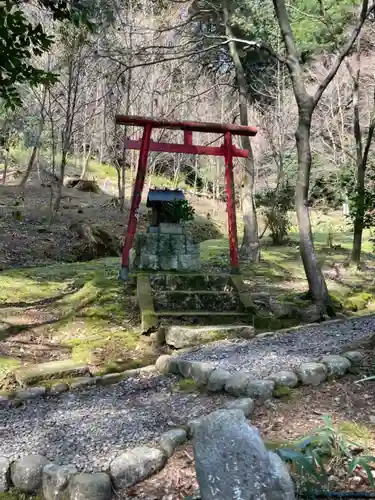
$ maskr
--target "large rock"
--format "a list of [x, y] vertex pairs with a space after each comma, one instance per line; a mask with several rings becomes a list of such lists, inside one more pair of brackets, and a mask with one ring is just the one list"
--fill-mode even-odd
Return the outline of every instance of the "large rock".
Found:
[[297, 386], [298, 384], [298, 378], [296, 374], [292, 371], [289, 371], [285, 370], [287, 371], [282, 371], [271, 374], [269, 378], [275, 382], [276, 387], [288, 387], [293, 388]]
[[163, 450], [167, 457], [171, 457], [177, 447], [185, 442], [187, 438], [187, 433], [185, 429], [180, 428], [176, 428], [166, 432], [161, 435], [159, 446]]
[[293, 484], [284, 465], [278, 457], [267, 451], [257, 429], [249, 426], [245, 420], [243, 412], [238, 410], [222, 410], [211, 413], [208, 417], [202, 418], [194, 433], [193, 443], [197, 477], [199, 485], [201, 498], [205, 500], [295, 500]]
[[338, 377], [342, 377], [345, 373], [349, 371], [351, 364], [349, 360], [345, 357], [337, 355], [327, 355], [322, 358], [321, 361], [323, 363], [327, 366], [329, 376]]
[[42, 479], [42, 486], [43, 496], [45, 500], [61, 500], [63, 492], [67, 489], [70, 479], [73, 475], [77, 473], [77, 469], [73, 465], [61, 466], [52, 463], [47, 465], [43, 468]]
[[318, 322], [322, 319], [322, 315], [321, 308], [315, 304], [311, 304], [305, 308], [301, 311], [301, 318], [303, 322], [308, 323], [313, 323]]
[[116, 488], [125, 488], [133, 485], [143, 480], [162, 469], [165, 463], [166, 457], [162, 450], [145, 446], [142, 446], [129, 450], [113, 460], [110, 465], [110, 474]]
[[10, 460], [5, 457], [0, 457], [0, 493], [2, 493], [8, 491], [9, 487], [10, 473]]
[[167, 345], [180, 349], [214, 341], [236, 338], [250, 338], [254, 336], [255, 331], [252, 326], [243, 326], [239, 325], [229, 326], [220, 326], [192, 327], [188, 327], [177, 325], [167, 327], [165, 335]]
[[230, 410], [240, 410], [244, 413], [245, 417], [249, 417], [253, 411], [255, 406], [254, 400], [250, 398], [237, 398], [226, 403], [225, 408], [225, 409]]
[[49, 462], [46, 458], [40, 455], [34, 454], [32, 455], [28, 455], [14, 462], [11, 467], [11, 480], [16, 489], [28, 493], [36, 493], [42, 485], [42, 473], [43, 469]]
[[70, 481], [68, 489], [70, 500], [110, 500], [112, 497], [112, 489], [110, 477], [104, 472], [90, 474], [84, 473], [73, 476]]
[[323, 363], [307, 362], [300, 365], [297, 370], [297, 374], [304, 385], [311, 385], [316, 386], [323, 382], [327, 377], [328, 372], [326, 367]]
[[223, 369], [217, 368], [210, 374], [207, 385], [207, 390], [213, 392], [218, 392], [223, 391], [228, 380], [231, 376], [231, 373], [228, 371]]
[[271, 299], [269, 305], [270, 309], [274, 316], [281, 319], [286, 318], [295, 318], [299, 316], [300, 312], [298, 308], [294, 303], [288, 302], [280, 302]]

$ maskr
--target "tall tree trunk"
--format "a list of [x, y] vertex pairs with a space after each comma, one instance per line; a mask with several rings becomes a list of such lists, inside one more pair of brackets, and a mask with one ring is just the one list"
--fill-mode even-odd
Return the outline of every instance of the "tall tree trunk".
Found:
[[317, 261], [315, 254], [308, 207], [308, 194], [311, 164], [311, 148], [310, 144], [311, 122], [314, 110], [326, 89], [337, 73], [343, 61], [350, 51], [361, 31], [362, 27], [370, 12], [375, 9], [375, 3], [369, 8], [369, 0], [363, 0], [359, 18], [349, 38], [342, 48], [327, 75], [319, 84], [314, 96], [308, 95], [305, 84], [303, 69], [300, 62], [299, 51], [295, 42], [285, 0], [273, 0], [275, 12], [284, 43], [287, 56], [284, 61], [287, 65], [295, 97], [298, 107], [298, 126], [296, 132], [296, 139], [298, 158], [298, 171], [295, 201], [300, 234], [300, 251], [309, 287], [309, 293], [316, 304], [321, 307], [321, 312], [331, 312], [329, 294], [322, 271]]
[[2, 179], [2, 183], [4, 186], [6, 182], [7, 172], [9, 161], [9, 146], [7, 145], [6, 144], [5, 149], [4, 166]]
[[[242, 148], [248, 150], [249, 154], [244, 163], [244, 172], [241, 193], [242, 208], [244, 225], [244, 231], [240, 254], [242, 260], [246, 261], [255, 262], [259, 261], [260, 256], [257, 217], [254, 199], [254, 155], [249, 137], [241, 137], [241, 144]], [[245, 126], [249, 126], [248, 113], [248, 106], [249, 102], [247, 92], [247, 84], [244, 70], [237, 48], [236, 41], [229, 41], [229, 51], [235, 68], [236, 80], [239, 98], [240, 123]], [[231, 27], [229, 10], [227, 4], [227, 0], [222, 0], [223, 9], [226, 34], [229, 40], [234, 38]]]
[[358, 36], [356, 54], [356, 70], [354, 71], [349, 61], [345, 61], [352, 79], [353, 85], [353, 127], [356, 150], [356, 198], [357, 200], [355, 208], [354, 229], [351, 259], [354, 263], [359, 264], [361, 259], [362, 242], [363, 232], [365, 225], [364, 221], [366, 209], [365, 202], [365, 181], [368, 157], [375, 129], [375, 85], [373, 92], [373, 102], [368, 129], [367, 138], [363, 149], [363, 134], [360, 121], [360, 109], [359, 105], [360, 93], [361, 59], [361, 40]]
[[329, 303], [329, 294], [324, 277], [315, 255], [311, 224], [308, 205], [308, 197], [310, 174], [312, 160], [311, 159], [310, 134], [311, 128], [312, 102], [307, 101], [305, 105], [299, 104], [299, 118], [298, 127], [296, 133], [296, 138], [298, 161], [298, 170], [295, 197], [296, 210], [299, 229], [299, 234], [300, 252], [305, 272], [309, 287], [309, 294], [312, 300], [321, 306], [323, 312]]

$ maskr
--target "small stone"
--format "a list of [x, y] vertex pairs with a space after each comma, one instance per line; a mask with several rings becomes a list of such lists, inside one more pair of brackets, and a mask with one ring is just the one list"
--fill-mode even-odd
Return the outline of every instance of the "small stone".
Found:
[[4, 408], [8, 408], [10, 405], [10, 398], [8, 396], [0, 395], [0, 409]]
[[69, 388], [68, 384], [64, 383], [57, 383], [53, 385], [52, 385], [49, 391], [49, 394], [54, 395], [58, 395], [69, 390]]
[[42, 478], [42, 484], [43, 496], [45, 500], [60, 500], [62, 496], [63, 491], [65, 491], [68, 485], [70, 479], [73, 475], [77, 473], [76, 467], [72, 465], [63, 466], [59, 466], [51, 463], [46, 465], [43, 469]]
[[209, 377], [207, 385], [207, 390], [213, 392], [218, 392], [223, 391], [228, 380], [231, 376], [231, 374], [229, 371], [222, 369], [218, 368], [213, 370]]
[[83, 377], [79, 379], [78, 379], [71, 383], [70, 387], [72, 388], [70, 389], [78, 389], [85, 388], [90, 386], [95, 385], [96, 382], [95, 377]]
[[95, 473], [94, 474], [84, 473], [73, 476], [69, 484], [68, 490], [70, 500], [110, 500], [112, 497], [112, 490], [111, 481], [109, 475], [103, 472]]
[[162, 469], [165, 463], [166, 458], [162, 450], [145, 446], [141, 446], [136, 448], [129, 450], [113, 460], [110, 465], [110, 474], [116, 488], [127, 488], [147, 478]]
[[262, 339], [271, 337], [275, 336], [275, 332], [263, 332], [265, 333], [260, 333], [256, 335], [256, 339]]
[[156, 368], [160, 373], [165, 374], [179, 374], [178, 362], [175, 358], [169, 355], [161, 355], [156, 361], [156, 365], [155, 363]]
[[16, 391], [16, 398], [21, 401], [31, 399], [36, 399], [36, 398], [44, 396], [46, 393], [46, 388], [44, 387], [33, 387], [31, 388], [25, 389], [21, 389]]
[[327, 366], [329, 376], [340, 377], [344, 375], [350, 369], [351, 365], [350, 360], [345, 357], [337, 355], [330, 355], [322, 357], [321, 362]]
[[323, 363], [307, 362], [300, 365], [297, 370], [297, 374], [304, 385], [311, 385], [316, 386], [326, 380], [328, 371], [326, 366]]
[[225, 386], [225, 390], [230, 394], [236, 397], [244, 396], [248, 396], [247, 388], [249, 383], [251, 379], [249, 373], [240, 371], [230, 376]]
[[196, 419], [192, 419], [187, 422], [188, 436], [190, 440], [193, 437], [196, 430], [199, 426], [201, 422], [201, 418], [194, 418]]
[[97, 383], [100, 385], [105, 386], [117, 383], [123, 380], [125, 378], [124, 377], [123, 373], [110, 373], [102, 376], [100, 381]]
[[296, 374], [294, 372], [290, 371], [281, 371], [270, 375], [269, 379], [274, 381], [277, 388], [278, 387], [288, 387], [293, 388], [297, 386], [298, 384], [298, 378]]
[[192, 378], [192, 370], [193, 364], [197, 363], [196, 362], [183, 359], [179, 359], [178, 362], [178, 366], [179, 372], [183, 377], [188, 378]]
[[23, 492], [30, 493], [37, 492], [42, 485], [42, 473], [43, 469], [49, 462], [46, 458], [40, 455], [35, 454], [33, 455], [28, 455], [15, 461], [11, 466], [11, 479], [15, 488]]
[[275, 382], [271, 380], [250, 380], [247, 386], [246, 393], [248, 396], [253, 398], [258, 399], [266, 400], [272, 398], [272, 394], [275, 386]]
[[230, 401], [225, 405], [225, 409], [230, 410], [239, 410], [243, 411], [243, 412], [246, 418], [247, 417], [253, 412], [255, 404], [254, 403], [253, 399], [249, 398], [239, 398], [232, 401]]
[[5, 457], [0, 457], [0, 493], [4, 493], [4, 492], [8, 491], [10, 482], [10, 461]]
[[207, 385], [210, 376], [214, 369], [214, 367], [212, 364], [204, 362], [196, 362], [191, 365], [190, 374], [191, 378], [195, 381], [198, 387], [203, 387]]
[[187, 438], [187, 431], [181, 428], [176, 429], [172, 429], [162, 434], [160, 440], [160, 447], [165, 453], [168, 458], [172, 456], [174, 452], [177, 447], [185, 442]]
[[364, 359], [364, 356], [362, 352], [358, 351], [349, 351], [342, 354], [342, 356], [343, 356], [349, 360], [352, 365], [356, 366], [360, 366], [362, 363]]

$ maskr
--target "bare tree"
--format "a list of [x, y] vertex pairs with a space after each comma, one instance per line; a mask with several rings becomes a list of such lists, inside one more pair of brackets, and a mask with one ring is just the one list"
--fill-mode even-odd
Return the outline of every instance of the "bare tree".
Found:
[[358, 37], [357, 42], [355, 62], [356, 62], [356, 68], [346, 59], [346, 64], [352, 80], [353, 86], [353, 98], [352, 102], [353, 112], [353, 130], [355, 143], [356, 157], [356, 199], [357, 201], [355, 209], [354, 230], [351, 258], [353, 262], [359, 263], [361, 258], [362, 236], [364, 227], [365, 207], [365, 178], [371, 144], [374, 136], [375, 128], [375, 84], [373, 84], [373, 89], [372, 93], [373, 97], [367, 133], [367, 137], [364, 137], [363, 129], [361, 125], [360, 104], [361, 61], [361, 38]]
[[300, 251], [309, 287], [309, 293], [314, 302], [320, 307], [322, 312], [330, 308], [330, 298], [324, 277], [315, 255], [308, 204], [308, 194], [312, 159], [311, 154], [311, 127], [313, 113], [324, 92], [335, 76], [345, 58], [353, 46], [369, 13], [375, 9], [375, 3], [369, 6], [369, 0], [363, 0], [360, 16], [349, 38], [343, 47], [325, 78], [321, 81], [314, 95], [310, 95], [306, 88], [303, 69], [300, 61], [299, 52], [294, 37], [288, 12], [284, 0], [273, 0], [276, 15], [284, 43], [286, 52], [285, 62], [288, 68], [298, 109], [298, 123], [296, 131], [296, 139], [298, 162], [298, 170], [296, 192], [295, 197], [300, 239]]

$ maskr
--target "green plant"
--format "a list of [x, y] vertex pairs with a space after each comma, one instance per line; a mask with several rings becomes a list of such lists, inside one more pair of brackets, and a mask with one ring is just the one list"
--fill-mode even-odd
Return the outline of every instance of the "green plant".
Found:
[[328, 481], [329, 474], [334, 473], [338, 469], [345, 469], [347, 475], [352, 474], [357, 468], [361, 468], [366, 474], [370, 485], [374, 488], [374, 480], [370, 466], [371, 463], [375, 463], [375, 457], [362, 455], [354, 456], [353, 451], [361, 448], [359, 445], [348, 439], [346, 435], [334, 426], [330, 416], [323, 416], [324, 425], [314, 430], [312, 434], [305, 437], [290, 447], [284, 446], [275, 450], [282, 460], [290, 464], [293, 471], [304, 479], [303, 486], [307, 487], [311, 486], [311, 482], [326, 485]]
[[288, 211], [292, 209], [294, 196], [294, 188], [287, 182], [283, 182], [276, 190], [268, 189], [257, 195], [256, 198], [257, 204], [263, 207], [263, 214], [266, 220], [266, 225], [269, 229], [272, 241], [274, 245], [281, 245], [286, 243], [289, 229], [291, 225], [289, 220]]
[[194, 219], [195, 211], [191, 204], [190, 204], [188, 200], [174, 200], [163, 204], [161, 212], [161, 217], [163, 222], [172, 223], [178, 223], [181, 221], [189, 221]]

